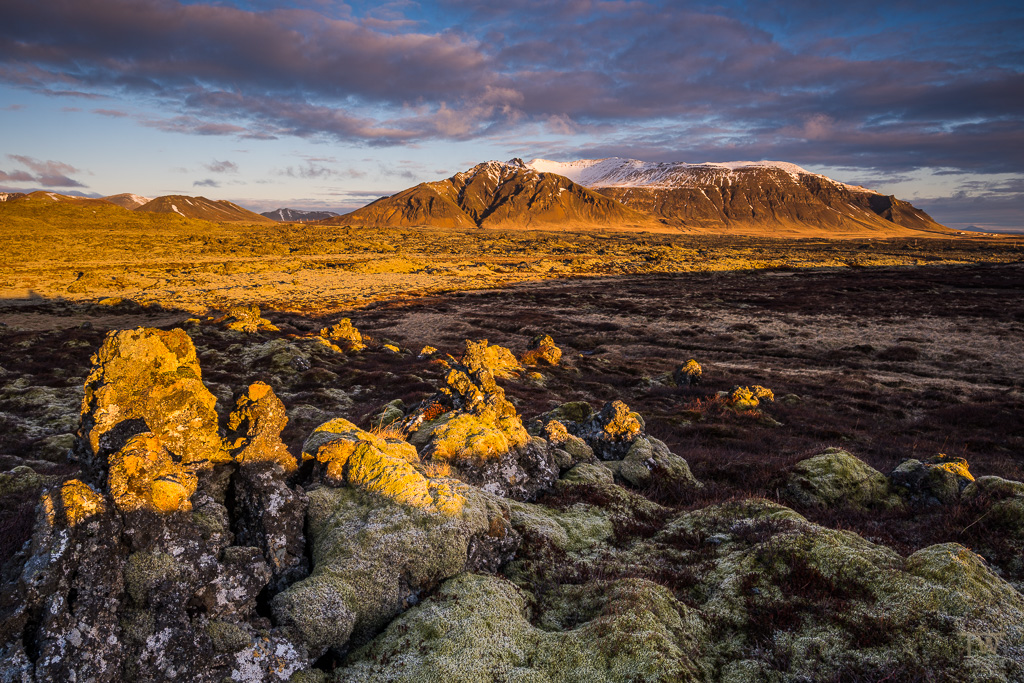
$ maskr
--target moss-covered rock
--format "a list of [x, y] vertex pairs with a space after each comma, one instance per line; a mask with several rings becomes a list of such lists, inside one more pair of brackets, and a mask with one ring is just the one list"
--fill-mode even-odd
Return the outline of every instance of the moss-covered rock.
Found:
[[961, 493], [975, 478], [969, 473], [966, 459], [939, 454], [934, 457], [924, 461], [909, 459], [901, 463], [890, 473], [890, 478], [897, 489], [914, 502], [951, 504], [958, 500]]
[[672, 453], [664, 443], [652, 437], [641, 436], [635, 439], [623, 459], [619, 461], [609, 461], [605, 463], [612, 472], [636, 487], [644, 488], [652, 484], [655, 480], [661, 485], [674, 488], [697, 488], [702, 486], [693, 475], [687, 462], [682, 458]]
[[728, 405], [738, 412], [754, 410], [758, 408], [762, 402], [774, 402], [774, 395], [771, 390], [759, 385], [754, 385], [750, 386], [737, 386], [730, 392], [726, 392], [725, 397]]
[[782, 493], [785, 498], [793, 503], [807, 507], [851, 507], [863, 509], [892, 507], [900, 504], [900, 500], [891, 487], [889, 480], [884, 475], [849, 453], [841, 449], [831, 448], [820, 454], [798, 462], [786, 478]]
[[350, 664], [335, 673], [335, 681], [372, 681], [473, 682], [486, 680], [523, 681], [651, 681], [690, 680], [701, 677], [697, 662], [698, 644], [706, 629], [697, 613], [674, 600], [665, 588], [640, 580], [627, 580], [607, 586], [592, 619], [571, 629], [553, 632], [537, 628], [529, 622], [526, 597], [517, 587], [502, 579], [467, 574], [448, 581], [436, 594], [395, 621], [379, 638], [350, 657]]
[[603, 460], [621, 460], [628, 452], [636, 438], [640, 435], [644, 428], [643, 420], [623, 402], [616, 400], [608, 403], [597, 413], [578, 425], [574, 432], [590, 445], [596, 455]]
[[313, 570], [311, 576], [294, 584], [273, 599], [274, 617], [316, 656], [329, 648], [343, 649], [352, 637], [357, 644], [367, 640], [441, 581], [467, 569], [494, 568], [516, 550], [518, 537], [505, 520], [509, 512], [499, 501], [463, 485], [457, 493], [467, 501], [456, 515], [430, 513], [354, 489], [319, 488], [309, 493], [308, 527], [312, 544]]
[[324, 328], [319, 331], [319, 335], [323, 338], [335, 344], [339, 345], [349, 352], [356, 352], [365, 349], [366, 347], [361, 334], [352, 324], [350, 319], [344, 318], [334, 325]]

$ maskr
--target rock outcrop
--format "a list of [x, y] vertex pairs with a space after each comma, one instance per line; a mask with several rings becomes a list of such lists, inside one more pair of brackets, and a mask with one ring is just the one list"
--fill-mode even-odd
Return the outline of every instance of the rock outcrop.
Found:
[[520, 359], [523, 364], [532, 366], [543, 365], [553, 366], [558, 365], [562, 357], [562, 351], [555, 343], [552, 337], [548, 335], [541, 335], [533, 338], [530, 343], [527, 351], [522, 355]]
[[425, 400], [417, 411], [404, 420], [403, 427], [425, 463], [449, 467], [453, 477], [495, 494], [523, 500], [530, 499], [557, 479], [558, 468], [546, 446], [531, 439], [514, 407], [505, 397], [504, 391], [495, 380], [495, 375], [506, 375], [519, 368], [519, 363], [508, 349], [467, 340], [465, 353], [460, 361], [448, 357], [445, 383], [434, 396]]
[[215, 320], [215, 323], [223, 325], [226, 329], [251, 334], [262, 331], [279, 331], [278, 327], [268, 320], [263, 318], [259, 306], [253, 304], [236, 306], [229, 309], [225, 315]]

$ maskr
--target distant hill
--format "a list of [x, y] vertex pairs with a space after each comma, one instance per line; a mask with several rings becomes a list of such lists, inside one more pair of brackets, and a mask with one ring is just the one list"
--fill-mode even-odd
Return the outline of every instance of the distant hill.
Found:
[[928, 214], [906, 202], [862, 187], [845, 184], [787, 162], [759, 161], [691, 164], [680, 162], [658, 163], [619, 158], [560, 162], [536, 159], [525, 165], [539, 171], [561, 174], [625, 205], [656, 217], [666, 224], [687, 228], [721, 229], [738, 234], [767, 234], [821, 236], [895, 236], [925, 233], [954, 234], [952, 230], [934, 221]]
[[14, 201], [26, 197], [26, 193], [18, 192], [10, 192], [8, 193], [0, 193], [0, 202]]
[[539, 229], [613, 228], [649, 229], [659, 227], [649, 217], [586, 188], [565, 177], [528, 168], [519, 159], [506, 163], [492, 161], [479, 164], [446, 180], [421, 184], [389, 197], [385, 197], [351, 213], [321, 222], [329, 224], [348, 223], [397, 227], [412, 226], [429, 226], [443, 228], [516, 228]]
[[156, 198], [134, 210], [141, 212], [162, 213], [172, 213], [189, 218], [221, 222], [270, 223], [270, 219], [225, 200], [210, 200], [204, 197], [193, 197], [181, 195], [171, 195]]
[[275, 221], [289, 223], [301, 223], [319, 221], [338, 216], [338, 213], [329, 211], [312, 211], [298, 210], [287, 208], [281, 208], [259, 214]]
[[104, 197], [102, 198], [107, 201], [127, 209], [133, 210], [142, 206], [151, 201], [151, 198], [144, 197], [129, 193], [120, 194]]

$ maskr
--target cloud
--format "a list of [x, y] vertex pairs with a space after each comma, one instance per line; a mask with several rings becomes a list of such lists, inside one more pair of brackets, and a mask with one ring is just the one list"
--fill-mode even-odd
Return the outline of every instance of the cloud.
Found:
[[72, 178], [68, 174], [81, 172], [78, 169], [67, 163], [50, 160], [44, 161], [22, 155], [7, 154], [7, 157], [30, 169], [32, 174], [22, 170], [16, 170], [12, 172], [0, 172], [0, 180], [5, 180], [11, 182], [29, 182], [40, 183], [47, 187], [86, 187], [82, 183]]
[[238, 165], [233, 162], [225, 160], [226, 161], [219, 161], [215, 160], [205, 166], [208, 170], [214, 173], [238, 173]]
[[[263, 140], [292, 136], [371, 145], [412, 145], [434, 140], [510, 139], [535, 130], [553, 146], [644, 151], [646, 156], [780, 158], [806, 163], [846, 163], [891, 173], [938, 165], [983, 173], [1024, 172], [1024, 77], [1019, 39], [1024, 17], [1009, 5], [874, 1], [827, 8], [805, 0], [784, 3], [569, 0], [554, 4], [540, 0], [441, 0], [441, 9], [394, 2], [358, 14], [347, 6], [316, 1], [232, 3], [167, 0], [8, 0], [0, 30], [0, 81], [56, 96], [144, 98], [167, 114], [137, 118], [140, 124], [171, 133]], [[98, 113], [119, 117], [120, 109], [102, 109]]]
[[221, 184], [217, 181], [212, 179], [204, 179], [193, 182], [193, 187], [204, 187], [219, 188]]

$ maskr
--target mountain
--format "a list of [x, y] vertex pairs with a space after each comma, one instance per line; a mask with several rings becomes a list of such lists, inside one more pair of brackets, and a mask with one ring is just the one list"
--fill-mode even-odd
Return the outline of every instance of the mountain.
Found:
[[127, 209], [134, 210], [153, 200], [149, 198], [129, 193], [120, 194], [104, 197], [102, 198], [107, 201]]
[[269, 223], [270, 219], [248, 210], [226, 200], [210, 200], [204, 197], [192, 197], [180, 195], [169, 195], [154, 199], [136, 209], [141, 212], [166, 213], [175, 213], [183, 217], [222, 222]]
[[790, 163], [769, 161], [688, 164], [683, 162], [657, 163], [620, 158], [561, 162], [536, 159], [525, 165], [539, 172], [559, 174], [636, 210], [651, 215], [667, 225], [683, 228], [724, 229], [728, 233], [791, 236], [823, 236], [840, 237], [917, 235], [921, 233], [954, 234], [952, 230], [934, 221], [928, 214], [906, 202], [862, 187], [845, 184]]
[[444, 228], [564, 229], [579, 228], [656, 229], [659, 225], [647, 216], [582, 186], [566, 177], [529, 168], [519, 158], [506, 163], [494, 161], [485, 162], [445, 180], [420, 184], [389, 197], [384, 197], [356, 211], [323, 222], [329, 224], [357, 224], [398, 227], [425, 226]]
[[19, 192], [0, 192], [0, 202], [14, 201], [23, 198], [27, 196], [25, 193]]
[[312, 211], [298, 210], [287, 208], [280, 208], [275, 210], [261, 213], [260, 215], [278, 222], [293, 223], [301, 223], [319, 221], [338, 216], [338, 213], [329, 211]]

